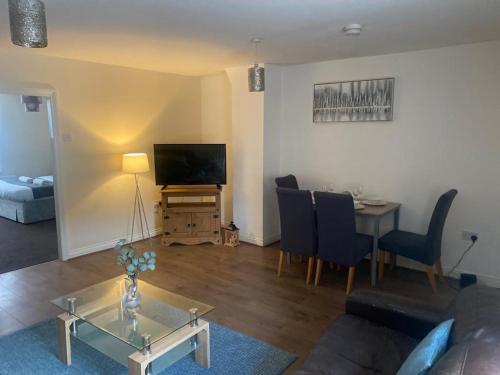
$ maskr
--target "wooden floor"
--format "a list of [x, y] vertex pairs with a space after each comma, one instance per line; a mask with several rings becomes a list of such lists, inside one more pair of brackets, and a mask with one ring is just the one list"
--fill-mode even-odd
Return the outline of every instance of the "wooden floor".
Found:
[[[244, 244], [237, 248], [210, 245], [162, 247], [156, 238], [153, 244], [159, 256], [157, 269], [142, 276], [148, 282], [191, 298], [213, 305], [217, 308], [206, 317], [235, 330], [299, 355], [299, 359], [287, 373], [291, 373], [302, 361], [326, 328], [344, 310], [345, 296], [346, 269], [337, 272], [324, 266], [320, 287], [305, 286], [306, 265], [296, 262], [286, 266], [280, 279], [276, 277], [279, 246], [275, 245], [265, 248]], [[59, 311], [47, 302], [58, 296], [122, 274], [121, 269], [115, 265], [116, 251], [109, 250], [64, 262], [54, 261], [0, 275], [0, 335], [6, 334], [41, 321], [54, 317]], [[439, 284], [438, 294], [432, 295], [425, 274], [401, 268], [387, 272], [385, 280], [377, 287], [413, 297], [441, 306], [447, 305], [455, 293], [454, 289]], [[368, 262], [360, 266], [355, 279], [354, 289], [369, 287]]]

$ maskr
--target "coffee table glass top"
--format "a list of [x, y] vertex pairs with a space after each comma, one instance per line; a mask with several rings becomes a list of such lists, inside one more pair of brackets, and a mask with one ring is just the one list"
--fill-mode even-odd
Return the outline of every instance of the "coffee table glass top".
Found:
[[115, 278], [57, 298], [51, 302], [66, 312], [70, 312], [68, 298], [75, 298], [75, 308], [74, 315], [78, 318], [140, 350], [145, 347], [143, 335], [150, 335], [153, 343], [169, 335], [175, 331], [191, 323], [192, 319], [189, 309], [197, 308], [199, 317], [214, 309], [213, 307], [154, 286], [140, 279], [138, 286], [141, 296], [141, 304], [136, 308], [127, 308], [123, 306], [122, 298], [125, 293], [125, 276], [120, 276]]

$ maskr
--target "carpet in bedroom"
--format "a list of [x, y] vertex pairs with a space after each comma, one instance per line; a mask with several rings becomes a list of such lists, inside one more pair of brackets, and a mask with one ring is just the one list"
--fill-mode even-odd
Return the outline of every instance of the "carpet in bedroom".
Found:
[[29, 224], [24, 224], [3, 218], [0, 218], [0, 274], [22, 268], [54, 260], [58, 258], [56, 220], [52, 220]]

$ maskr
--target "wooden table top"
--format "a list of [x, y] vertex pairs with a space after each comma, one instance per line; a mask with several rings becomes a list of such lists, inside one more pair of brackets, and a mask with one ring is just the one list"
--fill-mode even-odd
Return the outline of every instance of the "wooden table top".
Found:
[[387, 204], [383, 206], [371, 206], [364, 204], [365, 208], [356, 210], [356, 215], [365, 216], [383, 216], [396, 210], [400, 208], [401, 204], [400, 203], [392, 202], [387, 202]]

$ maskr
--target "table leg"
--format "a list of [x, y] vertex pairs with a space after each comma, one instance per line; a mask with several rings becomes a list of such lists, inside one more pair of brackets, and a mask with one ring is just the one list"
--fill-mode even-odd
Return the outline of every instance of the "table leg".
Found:
[[72, 324], [76, 319], [68, 314], [66, 313], [59, 315], [56, 319], [56, 325], [58, 340], [59, 352], [59, 356], [60, 360], [68, 366], [72, 365], [71, 364], [71, 352], [70, 329]]
[[393, 225], [395, 230], [398, 230], [399, 228], [400, 209], [398, 207], [398, 209], [394, 211], [394, 225]]
[[380, 221], [378, 217], [374, 217], [373, 222], [374, 220], [373, 231], [373, 246], [371, 258], [371, 285], [376, 287], [377, 271], [378, 246], [379, 233]]
[[291, 253], [289, 252], [287, 252], [287, 256], [286, 261], [288, 265], [291, 264]]
[[135, 361], [129, 357], [128, 362], [128, 374], [131, 375], [144, 375], [146, 374], [146, 370], [147, 364]]
[[197, 346], [195, 352], [195, 361], [202, 367], [206, 368], [210, 368], [210, 343], [209, 326], [207, 325], [206, 329], [202, 330], [197, 336]]

